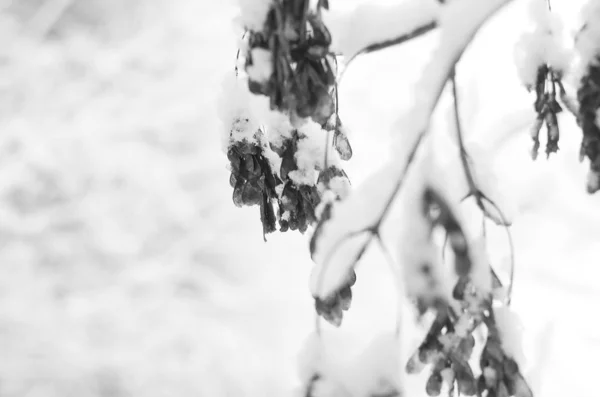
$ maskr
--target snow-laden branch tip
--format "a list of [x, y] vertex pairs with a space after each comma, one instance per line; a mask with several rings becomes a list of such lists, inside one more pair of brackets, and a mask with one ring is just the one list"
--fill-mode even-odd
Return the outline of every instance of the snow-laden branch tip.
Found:
[[519, 76], [523, 85], [530, 88], [534, 87], [539, 67], [543, 65], [548, 65], [552, 68], [554, 72], [560, 75], [564, 75], [568, 68], [571, 57], [563, 37], [563, 26], [561, 21], [555, 13], [550, 12], [545, 2], [536, 0], [530, 2], [529, 16], [533, 23], [533, 29], [524, 33], [519, 40], [515, 48], [515, 60]]
[[395, 129], [402, 137], [393, 147], [395, 160], [383, 166], [344, 200], [333, 207], [330, 219], [322, 225], [319, 235], [315, 238], [312, 256], [317, 265], [314, 270], [311, 288], [314, 296], [325, 298], [336, 291], [367, 247], [389, 211], [401, 187], [405, 175], [429, 127], [430, 119], [446, 83], [459, 59], [481, 26], [496, 12], [512, 0], [455, 0], [442, 8], [439, 20], [441, 30], [440, 41], [416, 88], [414, 105], [405, 118], [396, 125]]
[[390, 6], [378, 5], [367, 2], [350, 11], [331, 11], [324, 13], [323, 18], [332, 35], [332, 50], [349, 58], [378, 43], [383, 43], [394, 40], [399, 37], [409, 36], [414, 32], [419, 33], [423, 28], [427, 31], [433, 29], [439, 12], [440, 6], [438, 0], [409, 0]]

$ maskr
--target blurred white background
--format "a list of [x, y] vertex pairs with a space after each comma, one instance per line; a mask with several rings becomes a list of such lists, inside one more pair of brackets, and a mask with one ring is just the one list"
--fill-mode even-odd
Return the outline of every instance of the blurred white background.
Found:
[[[306, 237], [288, 234], [272, 236], [263, 244], [258, 208], [238, 209], [232, 203], [225, 157], [220, 147], [222, 127], [216, 108], [223, 74], [233, 68], [238, 38], [233, 28], [235, 1], [185, 0], [0, 0], [0, 397], [245, 396], [288, 396], [295, 385], [295, 355], [314, 322], [307, 280], [311, 266]], [[600, 247], [600, 198], [585, 195], [586, 164], [576, 163], [580, 132], [567, 114], [562, 119], [561, 151], [549, 161], [529, 159], [528, 122], [533, 119], [533, 100], [518, 83], [511, 54], [525, 10], [518, 5], [503, 12], [481, 34], [458, 69], [470, 137], [493, 148], [498, 179], [517, 210], [514, 231], [518, 263], [514, 306], [524, 320], [526, 345], [539, 376], [534, 387], [544, 397], [570, 395], [591, 396], [600, 344], [595, 313], [600, 300], [598, 255]], [[410, 104], [413, 86], [435, 43], [435, 36], [358, 59], [347, 72], [341, 90], [341, 117], [351, 130], [355, 156], [347, 168], [353, 183], [361, 182], [388, 154], [385, 144], [393, 123]], [[377, 252], [369, 252], [360, 268], [353, 309], [348, 315], [348, 330], [367, 342], [369, 334], [394, 325], [393, 290], [385, 264]], [[506, 276], [507, 247], [500, 229], [491, 233], [493, 264]], [[577, 2], [564, 0], [553, 5], [576, 29]]]

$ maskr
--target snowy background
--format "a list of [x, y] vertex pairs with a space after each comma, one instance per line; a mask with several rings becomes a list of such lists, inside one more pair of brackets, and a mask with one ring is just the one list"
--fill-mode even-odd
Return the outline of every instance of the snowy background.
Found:
[[[0, 0], [0, 396], [90, 397], [152, 396], [290, 396], [297, 385], [296, 355], [314, 323], [308, 281], [311, 265], [306, 237], [294, 234], [274, 235], [264, 244], [257, 208], [236, 209], [231, 200], [226, 157], [222, 152], [217, 104], [223, 74], [233, 68], [237, 41], [231, 22], [237, 13], [235, 1], [181, 0], [78, 0]], [[530, 161], [528, 127], [533, 118], [533, 98], [520, 86], [513, 60], [513, 46], [526, 22], [523, 4], [516, 0], [484, 29], [457, 68], [468, 138], [493, 152], [492, 160], [499, 185], [513, 208], [517, 269], [513, 306], [522, 319], [530, 382], [538, 396], [594, 396], [600, 346], [597, 311], [600, 303], [600, 197], [585, 194], [586, 165], [577, 162], [581, 133], [568, 114], [561, 117], [561, 151], [549, 160]], [[413, 86], [437, 39], [434, 34], [406, 45], [358, 58], [345, 74], [340, 94], [341, 117], [350, 129], [355, 155], [346, 168], [353, 184], [359, 184], [390, 154], [386, 147], [393, 124], [411, 102]], [[348, 339], [348, 350], [367, 343], [372, 336], [394, 327], [394, 289], [382, 255], [373, 248], [359, 267], [353, 305], [342, 328], [327, 333]], [[508, 250], [502, 230], [492, 230], [489, 245], [492, 262], [502, 277], [507, 277]], [[554, 0], [553, 9], [565, 18], [568, 32], [576, 30], [580, 1]], [[417, 331], [405, 338], [409, 348], [419, 342]], [[422, 395], [423, 386], [411, 387], [410, 397]], [[348, 7], [360, 1], [337, 0]]]

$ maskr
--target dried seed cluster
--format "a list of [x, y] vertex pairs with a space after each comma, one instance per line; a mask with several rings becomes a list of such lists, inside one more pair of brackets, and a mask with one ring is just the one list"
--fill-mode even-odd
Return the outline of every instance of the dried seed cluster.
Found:
[[[265, 234], [275, 230], [273, 219], [278, 223], [280, 231], [297, 230], [303, 233], [318, 220], [315, 211], [320, 202], [325, 190], [333, 190], [337, 199], [342, 199], [346, 193], [342, 187], [349, 184], [347, 176], [336, 161], [325, 161], [325, 167], [317, 165], [307, 168], [305, 164], [299, 165], [299, 157], [305, 156], [299, 152], [299, 144], [307, 140], [316, 140], [308, 146], [322, 146], [328, 136], [333, 137], [333, 146], [341, 160], [349, 160], [353, 155], [346, 131], [338, 115], [335, 71], [331, 65], [335, 58], [329, 51], [331, 38], [328, 30], [321, 20], [321, 9], [328, 9], [328, 1], [319, 1], [313, 10], [309, 0], [283, 0], [271, 2], [262, 30], [247, 31], [248, 45], [245, 54], [245, 77], [250, 93], [268, 96], [270, 100], [270, 107], [289, 119], [288, 129], [283, 133], [267, 124], [261, 127], [258, 152], [269, 151], [268, 155], [253, 154], [259, 164], [254, 171], [256, 180], [264, 180], [267, 186], [261, 206], [261, 217]], [[234, 197], [244, 196], [243, 205], [259, 205], [258, 191], [265, 191], [259, 182], [236, 189]], [[322, 129], [323, 137], [303, 136], [302, 126], [315, 121]], [[233, 171], [232, 182], [238, 183], [238, 179], [246, 180], [246, 172], [238, 172], [237, 164], [230, 158]], [[279, 157], [282, 165], [272, 163], [270, 170], [258, 161], [258, 157], [267, 158]], [[248, 135], [231, 133], [228, 150], [236, 158], [236, 136]], [[243, 127], [239, 116], [234, 122], [232, 131]], [[299, 180], [298, 175], [307, 176]], [[271, 175], [258, 175], [262, 172]], [[316, 180], [311, 180], [313, 173]]]
[[335, 106], [332, 91], [336, 81], [336, 77], [328, 56], [331, 39], [329, 31], [321, 20], [320, 9], [328, 6], [327, 2], [319, 2], [316, 11], [310, 10], [310, 0], [284, 0], [273, 2], [262, 30], [250, 32], [248, 53], [246, 59], [246, 70], [249, 74], [249, 88], [252, 93], [269, 96], [271, 109], [276, 109], [293, 117], [310, 118], [321, 125], [325, 124], [335, 111]]
[[540, 65], [537, 71], [536, 84], [535, 86], [536, 98], [534, 105], [534, 109], [537, 115], [536, 119], [531, 129], [531, 135], [534, 143], [531, 155], [534, 160], [537, 158], [540, 145], [539, 136], [540, 130], [545, 122], [547, 131], [546, 152], [547, 158], [552, 153], [556, 153], [559, 149], [558, 144], [560, 135], [558, 125], [557, 114], [561, 112], [562, 108], [556, 98], [556, 90], [557, 84], [560, 84], [560, 76], [547, 65]]
[[[347, 176], [343, 170], [334, 165], [319, 171], [317, 180], [312, 184], [298, 184], [290, 177], [290, 173], [298, 170], [296, 157], [298, 140], [303, 138], [297, 130], [292, 131], [289, 138], [281, 141], [280, 145], [267, 144], [268, 136], [260, 128], [254, 135], [252, 140], [245, 139], [239, 140], [230, 139], [227, 153], [231, 168], [230, 185], [234, 188], [233, 200], [237, 207], [259, 205], [264, 234], [275, 232], [277, 222], [281, 232], [299, 230], [302, 234], [317, 221], [315, 210], [324, 192], [319, 190], [319, 184], [327, 186], [333, 178], [340, 178], [347, 182]], [[233, 132], [249, 126], [248, 119], [236, 118], [233, 123], [231, 137], [235, 136]], [[280, 168], [273, 170], [268, 157], [278, 156], [282, 159]], [[343, 199], [345, 191], [334, 191], [335, 200]]]
[[502, 346], [498, 331], [492, 320], [489, 316], [486, 322], [488, 330], [488, 337], [480, 358], [480, 364], [481, 374], [478, 379], [477, 386], [477, 390], [480, 396], [486, 391], [488, 397], [508, 397], [512, 396], [521, 397], [532, 397], [532, 392], [523, 377], [515, 360], [507, 355]]
[[[244, 140], [232, 142], [228, 149], [227, 154], [231, 167], [230, 184], [233, 189], [233, 202], [237, 207], [259, 205], [263, 227], [263, 235], [277, 230], [275, 224], [276, 220], [272, 201], [277, 199], [276, 186], [281, 183], [279, 179], [272, 171], [269, 161], [264, 157], [263, 148], [256, 142], [250, 142]], [[237, 120], [237, 125], [243, 121]], [[258, 131], [259, 136], [263, 134]]]
[[[460, 314], [449, 307], [444, 310], [438, 310], [436, 317], [423, 342], [407, 363], [406, 370], [409, 374], [422, 372], [425, 366], [430, 365], [432, 369], [426, 385], [426, 391], [429, 396], [439, 396], [445, 386], [451, 396], [456, 389], [461, 395], [474, 396], [472, 395], [499, 397], [532, 397], [532, 393], [524, 379], [515, 360], [504, 351], [494, 318], [491, 298], [479, 293], [468, 277], [460, 277], [453, 291], [453, 296], [460, 304]], [[480, 375], [476, 376], [469, 363], [475, 346], [474, 330], [482, 325], [486, 326], [488, 337], [480, 358]]]

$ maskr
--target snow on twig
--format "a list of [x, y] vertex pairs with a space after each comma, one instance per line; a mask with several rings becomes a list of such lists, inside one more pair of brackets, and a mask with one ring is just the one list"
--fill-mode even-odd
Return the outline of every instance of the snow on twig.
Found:
[[483, 23], [511, 0], [457, 0], [443, 7], [440, 17], [440, 41], [437, 49], [426, 68], [415, 90], [414, 106], [396, 126], [395, 130], [401, 132], [402, 137], [393, 147], [395, 154], [394, 159], [406, 158], [405, 161], [394, 160], [380, 168], [362, 185], [358, 187], [343, 201], [333, 207], [329, 221], [323, 225], [322, 230], [315, 242], [312, 256], [317, 265], [314, 270], [311, 289], [314, 295], [324, 298], [335, 292], [362, 254], [374, 236], [378, 235], [380, 227], [400, 191], [405, 176], [429, 127], [430, 119], [455, 65]]
[[337, 12], [331, 11], [324, 14], [324, 19], [332, 34], [333, 41], [332, 48], [336, 53], [340, 53], [347, 57], [352, 57], [362, 52], [368, 52], [395, 44], [399, 40], [403, 41], [427, 32], [435, 27], [435, 21], [441, 5], [436, 0], [410, 0], [391, 6], [383, 6], [370, 3], [366, 3], [349, 12]]

